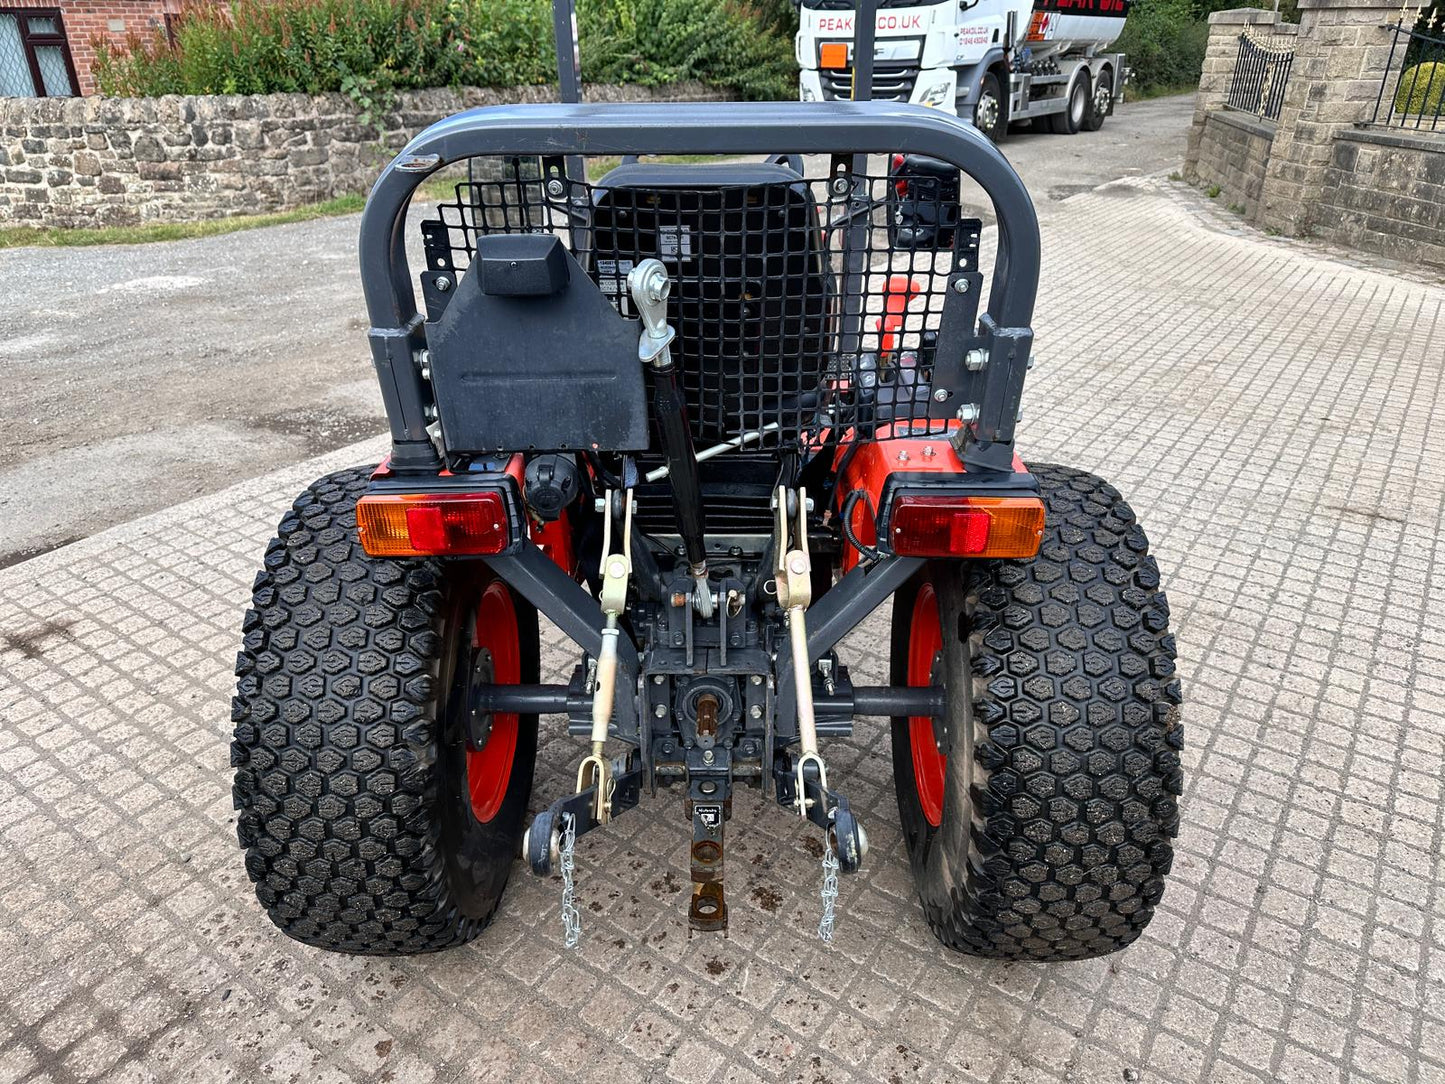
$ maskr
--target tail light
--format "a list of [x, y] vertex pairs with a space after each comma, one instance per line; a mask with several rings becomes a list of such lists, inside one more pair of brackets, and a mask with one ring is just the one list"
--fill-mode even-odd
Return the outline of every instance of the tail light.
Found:
[[1030, 558], [1037, 553], [1043, 534], [1045, 511], [1042, 500], [1030, 497], [927, 496], [902, 494], [895, 498], [887, 522], [892, 551], [901, 556], [930, 557]]
[[495, 555], [508, 551], [512, 540], [506, 503], [500, 491], [466, 493], [420, 494], [368, 494], [357, 501], [357, 527], [363, 549], [372, 557]]

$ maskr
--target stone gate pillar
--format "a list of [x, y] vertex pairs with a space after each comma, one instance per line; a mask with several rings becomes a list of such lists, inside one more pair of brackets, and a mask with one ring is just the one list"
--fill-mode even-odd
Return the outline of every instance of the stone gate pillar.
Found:
[[1400, 16], [1399, 0], [1300, 0], [1301, 24], [1291, 73], [1269, 158], [1257, 221], [1262, 226], [1296, 236], [1308, 232], [1311, 211], [1322, 193], [1335, 133], [1371, 118], [1388, 61], [1392, 36], [1390, 28]]
[[1276, 12], [1252, 8], [1215, 11], [1208, 16], [1209, 32], [1199, 86], [1195, 99], [1195, 112], [1188, 138], [1183, 171], [1186, 179], [1196, 183], [1201, 144], [1207, 113], [1225, 106], [1239, 51], [1239, 36], [1248, 25], [1255, 25], [1266, 33], [1275, 33], [1281, 19]]

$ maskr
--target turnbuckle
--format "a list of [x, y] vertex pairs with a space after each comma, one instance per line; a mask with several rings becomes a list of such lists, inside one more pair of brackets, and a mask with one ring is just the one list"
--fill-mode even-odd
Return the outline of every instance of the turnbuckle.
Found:
[[806, 612], [811, 601], [812, 587], [811, 564], [808, 548], [806, 490], [800, 487], [795, 494], [797, 510], [796, 527], [790, 548], [789, 541], [788, 489], [780, 486], [776, 493], [777, 513], [777, 531], [775, 579], [779, 603], [786, 612], [789, 629], [795, 691], [800, 753], [796, 766], [796, 806], [802, 818], [807, 819], [810, 800], [807, 795], [805, 768], [810, 761], [816, 765], [822, 791], [826, 792], [826, 769], [818, 748], [817, 735], [807, 641]]
[[618, 662], [619, 619], [626, 605], [629, 578], [632, 568], [631, 549], [633, 502], [632, 490], [622, 491], [623, 511], [623, 535], [621, 552], [612, 552], [613, 501], [616, 491], [606, 495], [603, 533], [601, 571], [602, 575], [601, 606], [605, 620], [597, 663], [592, 710], [591, 753], [579, 765], [576, 790], [578, 794], [595, 786], [594, 819], [601, 824], [609, 823], [612, 812], [612, 800], [616, 785], [611, 764], [604, 752], [614, 708]]

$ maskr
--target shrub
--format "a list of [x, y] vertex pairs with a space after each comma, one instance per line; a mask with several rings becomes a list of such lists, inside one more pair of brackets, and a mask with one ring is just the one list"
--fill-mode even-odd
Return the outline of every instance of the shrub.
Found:
[[1207, 24], [1190, 0], [1136, 0], [1129, 12], [1123, 32], [1113, 48], [1126, 54], [1134, 73], [1133, 86], [1146, 95], [1153, 92], [1197, 85], [1200, 76], [1208, 34]]
[[1445, 113], [1445, 60], [1423, 63], [1404, 69], [1398, 84], [1394, 101], [1394, 110], [1399, 113], [1439, 116]]
[[[471, 85], [492, 87], [550, 83], [555, 79], [550, 0], [235, 0], [227, 7], [195, 2], [184, 7], [174, 26], [174, 43], [159, 33], [148, 40], [133, 36], [122, 46], [96, 42], [95, 76], [102, 94], [128, 96], [188, 94], [345, 91], [355, 97], [376, 97], [394, 89]], [[752, 98], [792, 96], [792, 15], [775, 0], [758, 9], [733, 0], [581, 0], [579, 11], [584, 77], [590, 82], [663, 83], [692, 77]]]

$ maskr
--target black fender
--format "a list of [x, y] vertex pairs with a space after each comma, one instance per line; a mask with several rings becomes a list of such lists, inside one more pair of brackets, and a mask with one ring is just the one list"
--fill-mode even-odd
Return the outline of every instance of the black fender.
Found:
[[1006, 108], [1009, 92], [1006, 57], [1005, 50], [1000, 46], [994, 46], [985, 55], [983, 59], [965, 68], [958, 69], [958, 86], [961, 94], [958, 98], [960, 109], [965, 106], [971, 108], [977, 101], [983, 77], [988, 71], [996, 66], [1001, 66], [1003, 70], [1003, 87]]

